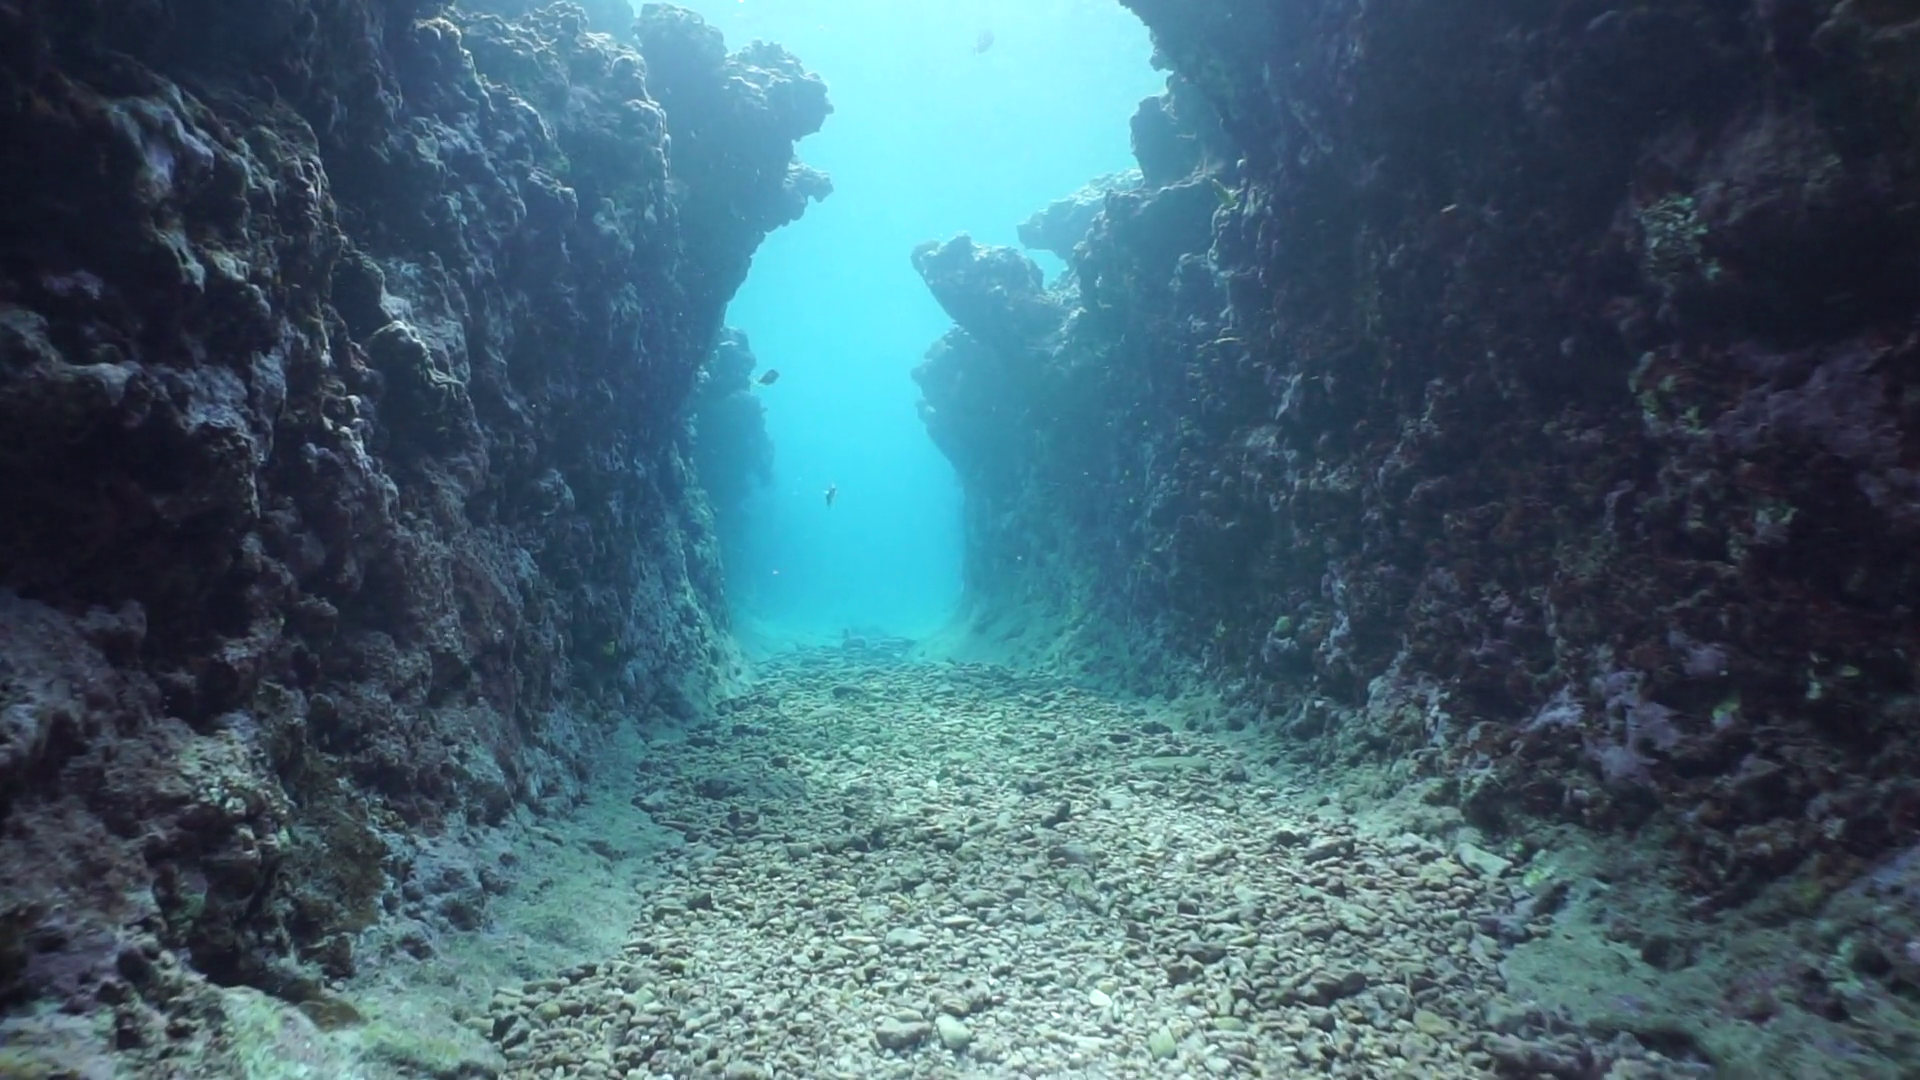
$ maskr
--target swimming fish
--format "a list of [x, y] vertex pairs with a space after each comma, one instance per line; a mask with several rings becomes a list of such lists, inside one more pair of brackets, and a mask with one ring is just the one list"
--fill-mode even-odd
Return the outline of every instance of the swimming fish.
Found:
[[1215, 192], [1217, 198], [1222, 206], [1229, 210], [1237, 209], [1239, 202], [1239, 198], [1237, 194], [1220, 181], [1217, 177], [1212, 177], [1210, 181]]
[[776, 382], [780, 377], [780, 372], [776, 369], [770, 369], [760, 375], [756, 382], [763, 386], [769, 386]]
[[993, 32], [989, 29], [983, 29], [977, 37], [972, 50], [975, 54], [981, 54], [987, 51], [993, 46], [995, 39]]
[[829, 483], [824, 492], [825, 502], [828, 508], [831, 508], [837, 495], [837, 485], [833, 483]]

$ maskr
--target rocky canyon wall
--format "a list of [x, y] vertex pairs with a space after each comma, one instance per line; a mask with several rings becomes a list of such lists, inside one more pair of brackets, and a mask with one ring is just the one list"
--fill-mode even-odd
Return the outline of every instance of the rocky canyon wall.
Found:
[[1374, 761], [1493, 828], [1520, 817], [1654, 830], [1709, 905], [1734, 904], [1796, 870], [1816, 895], [1920, 837], [1917, 541], [1920, 537], [1920, 217], [1913, 10], [1850, 0], [1683, 0], [1654, 4], [1292, 0], [1126, 0], [1149, 26], [1172, 89], [1133, 118], [1139, 177], [1105, 182], [1035, 218], [1025, 239], [1070, 256], [1069, 279], [1050, 290], [1021, 254], [959, 240], [918, 251], [915, 262], [957, 325], [918, 370], [927, 424], [967, 485], [970, 618], [990, 632], [1015, 608], [1050, 613], [1060, 657], [1148, 690], [1196, 668], [1242, 703], [1233, 723], [1267, 725], [1318, 763]]
[[505, 867], [461, 862], [460, 838], [571, 803], [615, 724], [668, 722], [697, 713], [730, 665], [712, 515], [691, 471], [686, 402], [755, 245], [829, 189], [792, 151], [829, 113], [824, 85], [772, 45], [728, 52], [719, 34], [685, 11], [649, 4], [634, 25], [594, 26], [574, 4], [462, 11], [431, 0], [0, 0], [0, 560], [0, 1008], [42, 1003], [113, 1019], [114, 1044], [162, 1060], [206, 1021], [168, 1013], [167, 985], [202, 977], [304, 1000], [356, 968], [356, 934], [381, 920], [455, 929], [477, 925]]

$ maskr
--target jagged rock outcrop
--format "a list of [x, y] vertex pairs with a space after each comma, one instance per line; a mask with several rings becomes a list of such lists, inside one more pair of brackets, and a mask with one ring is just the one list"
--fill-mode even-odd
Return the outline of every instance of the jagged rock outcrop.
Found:
[[1035, 213], [1019, 226], [1017, 233], [1022, 246], [1029, 249], [1048, 251], [1064, 261], [1072, 261], [1076, 247], [1089, 231], [1111, 192], [1137, 190], [1143, 179], [1138, 169], [1098, 178], [1066, 197]]
[[977, 245], [965, 233], [948, 242], [923, 244], [913, 252], [912, 261], [936, 299], [961, 330], [995, 348], [999, 354], [1011, 358], [1043, 350], [1064, 319], [1066, 309], [1044, 289], [1043, 275], [1031, 261], [1010, 248]]
[[711, 334], [717, 332], [724, 307], [746, 274], [753, 250], [767, 233], [798, 218], [808, 204], [831, 193], [830, 178], [792, 158], [792, 143], [817, 131], [831, 112], [825, 83], [807, 72], [779, 45], [755, 40], [729, 55], [721, 34], [692, 12], [662, 4], [646, 4], [636, 29], [642, 51], [649, 57], [649, 88], [674, 121], [672, 145], [680, 214], [679, 229], [687, 258], [675, 274]]
[[[1914, 24], [1905, 11], [1853, 3], [1665, 4], [1650, 6], [1127, 0], [1148, 24], [1176, 89], [1135, 120], [1145, 188], [1106, 196], [1058, 302], [1074, 309], [1059, 340], [1016, 358], [1028, 377], [1004, 380], [1012, 322], [962, 323], [971, 352], [940, 343], [921, 377], [933, 429], [968, 479], [971, 594], [1053, 603], [1070, 636], [1184, 663], [1234, 684], [1248, 709], [1323, 761], [1382, 759], [1489, 827], [1525, 816], [1661, 830], [1698, 894], [1731, 905], [1797, 868], [1817, 891], [1842, 886], [1873, 860], [1920, 840], [1916, 690], [1920, 418], [1915, 406], [1920, 218], [1912, 202], [1920, 145], [1909, 112]], [[1219, 125], [1239, 160], [1200, 152]]]
[[[448, 926], [479, 925], [500, 867], [415, 867], [420, 844], [458, 862], [462, 837], [574, 799], [612, 725], [692, 715], [726, 667], [722, 598], [712, 520], [691, 474], [684, 404], [753, 244], [827, 188], [793, 162], [792, 143], [825, 116], [824, 87], [771, 45], [731, 53], [690, 14], [649, 4], [632, 48], [587, 32], [582, 10], [564, 2], [510, 20], [415, 0], [214, 3], [29, 0], [0, 5], [0, 145], [10, 166], [0, 173], [0, 953], [0, 1007], [47, 999], [77, 1014], [112, 1008], [119, 1047], [160, 1062], [196, 1028], [166, 1021], [164, 988], [202, 977], [301, 999], [360, 964], [355, 936], [378, 920], [419, 926], [412, 949]], [[456, 904], [434, 895], [446, 881], [474, 885]]]

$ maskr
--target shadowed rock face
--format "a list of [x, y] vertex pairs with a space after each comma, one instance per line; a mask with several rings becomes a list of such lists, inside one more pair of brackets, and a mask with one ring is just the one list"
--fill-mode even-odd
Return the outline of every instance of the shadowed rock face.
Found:
[[765, 426], [765, 410], [752, 379], [758, 365], [745, 333], [729, 327], [721, 332], [690, 402], [693, 437], [691, 455], [701, 487], [710, 501], [722, 549], [730, 556], [741, 550], [747, 523], [749, 496], [772, 479], [774, 448]]
[[[1726, 904], [1797, 868], [1825, 889], [1920, 836], [1915, 681], [1920, 503], [1915, 180], [1920, 146], [1911, 116], [1914, 46], [1906, 11], [1854, 3], [1476, 4], [1127, 0], [1148, 24], [1175, 89], [1134, 123], [1145, 188], [1109, 194], [1077, 251], [1061, 337], [1010, 349], [1014, 313], [974, 318], [989, 298], [940, 296], [963, 327], [934, 348], [920, 374], [930, 428], [968, 481], [970, 600], [980, 612], [1055, 596], [1069, 652], [1152, 686], [1145, 660], [1203, 667], [1318, 761], [1389, 760], [1485, 825], [1533, 815], [1670, 830], [1691, 887]], [[1216, 122], [1239, 161], [1180, 150], [1216, 138]]]
[[484, 920], [485, 892], [436, 905], [434, 881], [498, 882], [498, 868], [413, 871], [418, 837], [457, 860], [460, 837], [572, 799], [615, 718], [673, 719], [697, 712], [727, 663], [715, 539], [704, 496], [691, 482], [683, 405], [754, 244], [826, 191], [824, 179], [793, 164], [792, 144], [826, 116], [825, 89], [783, 52], [763, 44], [733, 55], [693, 16], [654, 4], [638, 20], [639, 51], [587, 32], [581, 9], [560, 3], [511, 20], [404, 0], [142, 2], [32, 0], [0, 10], [0, 405], [0, 1006], [38, 999], [120, 1005], [126, 1045], [163, 1041], [138, 1002], [150, 982], [192, 972], [302, 998], [314, 977], [353, 971], [355, 934], [383, 915], [429, 929]]

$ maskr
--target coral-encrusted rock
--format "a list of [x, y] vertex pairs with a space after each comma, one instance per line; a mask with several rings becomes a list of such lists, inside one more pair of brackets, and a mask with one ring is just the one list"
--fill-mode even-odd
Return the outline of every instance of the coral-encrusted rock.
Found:
[[1045, 250], [1068, 262], [1074, 257], [1074, 250], [1090, 229], [1096, 216], [1104, 208], [1109, 193], [1136, 190], [1142, 182], [1138, 170], [1098, 178], [1065, 198], [1054, 202], [1019, 226], [1018, 233], [1021, 244], [1030, 249]]
[[912, 252], [912, 262], [943, 309], [964, 330], [1010, 353], [1038, 346], [1060, 326], [1066, 312], [1044, 288], [1044, 276], [1038, 266], [1013, 248], [976, 245], [965, 233], [945, 243], [926, 242]]
[[[1414, 753], [1484, 825], [1530, 811], [1614, 826], [1664, 818], [1699, 890], [1731, 903], [1817, 854], [1813, 869], [1842, 876], [1920, 830], [1907, 780], [1920, 765], [1920, 734], [1899, 702], [1914, 691], [1920, 580], [1910, 553], [1920, 534], [1920, 420], [1910, 374], [1920, 358], [1920, 220], [1907, 196], [1920, 182], [1920, 147], [1910, 116], [1915, 50], [1907, 14], [1881, 5], [1678, 3], [1611, 10], [1548, 5], [1126, 0], [1148, 24], [1174, 89], [1134, 122], [1144, 190], [1111, 195], [1075, 251], [1073, 313], [1056, 343], [1037, 354], [1005, 314], [948, 305], [970, 344], [944, 339], [921, 372], [929, 428], [968, 478], [970, 594], [1056, 606], [1067, 638], [1206, 666], [1326, 761]], [[1197, 121], [1194, 99], [1209, 103], [1218, 127]], [[1200, 152], [1223, 131], [1233, 153]]]
[[[140, 1046], [156, 1019], [124, 980], [183, 969], [296, 997], [364, 962], [355, 946], [394, 880], [425, 881], [423, 899], [385, 898], [435, 927], [483, 926], [485, 895], [459, 868], [474, 831], [572, 802], [614, 722], [697, 712], [716, 678], [724, 612], [712, 518], [688, 465], [685, 401], [752, 246], [826, 188], [794, 161], [792, 143], [826, 115], [824, 88], [786, 55], [759, 45], [729, 56], [716, 35], [651, 34], [642, 53], [593, 32], [576, 5], [547, 5], [514, 20], [404, 0], [199, 5], [95, 0], [0, 6], [0, 150], [15, 167], [0, 171], [0, 811], [0, 1005], [52, 996], [72, 1010], [117, 1005], [121, 1045]], [[432, 859], [415, 862], [421, 832], [435, 835]]]
[[[1097, 314], [1128, 305], [1141, 287], [1160, 290], [1174, 278], [1183, 256], [1195, 261], [1207, 245], [1212, 217], [1221, 204], [1220, 181], [1216, 176], [1189, 178], [1173, 185], [1148, 191], [1134, 191], [1111, 194], [1089, 232], [1092, 241], [1076, 250], [1074, 262], [1075, 282], [1084, 309]], [[1184, 287], [1197, 285], [1204, 290], [1211, 289], [1209, 269], [1197, 262], [1180, 275]]]
[[1142, 100], [1130, 122], [1131, 147], [1146, 186], [1158, 188], [1173, 184], [1198, 172], [1210, 172], [1230, 163], [1238, 152], [1224, 130], [1218, 113], [1193, 84], [1177, 73], [1169, 77], [1166, 93]]
[[1018, 445], [1019, 412], [1012, 406], [1022, 393], [1017, 362], [975, 340], [962, 329], [951, 330], [929, 349], [924, 361], [912, 374], [923, 395], [918, 412], [933, 441], [964, 476], [996, 469]]
[[981, 491], [1000, 487], [1025, 438], [1025, 404], [1042, 396], [1034, 382], [1045, 377], [1066, 313], [1059, 296], [1046, 290], [1041, 269], [1015, 249], [997, 246], [981, 247], [964, 233], [950, 241], [922, 243], [912, 254], [913, 263], [942, 307], [959, 324], [936, 344], [913, 374], [923, 393], [920, 415], [934, 441], [962, 473], [995, 473], [1000, 479], [982, 478]]
[[800, 217], [809, 202], [825, 198], [832, 190], [828, 176], [793, 159], [793, 143], [819, 129], [832, 110], [824, 83], [778, 45], [758, 40], [728, 56], [720, 32], [690, 11], [664, 4], [645, 4], [636, 28], [640, 47], [648, 60], [648, 89], [666, 111], [673, 132], [671, 152], [682, 222], [681, 235], [686, 257], [677, 278], [690, 295], [700, 330], [709, 335], [717, 332], [723, 308], [744, 276], [753, 250], [767, 233]]
[[[142, 610], [132, 603], [116, 613], [97, 608], [77, 618], [7, 592], [0, 595], [0, 789], [9, 830], [5, 853], [10, 865], [3, 915], [30, 947], [0, 980], [0, 1000], [45, 997], [82, 1004], [112, 972], [136, 924], [162, 928], [162, 936], [190, 944], [194, 964], [216, 979], [275, 980], [261, 962], [281, 950], [273, 923], [248, 912], [255, 899], [269, 895], [272, 876], [292, 868], [303, 876], [300, 900], [336, 933], [355, 930], [372, 920], [379, 875], [358, 876], [343, 857], [344, 875], [322, 860], [302, 859], [290, 828], [301, 820], [274, 774], [272, 717], [237, 710], [196, 728], [166, 714], [159, 689], [132, 663], [150, 642]], [[366, 844], [376, 859], [383, 847], [350, 818], [338, 823], [330, 838]], [[339, 815], [345, 808], [333, 799], [324, 811]]]

